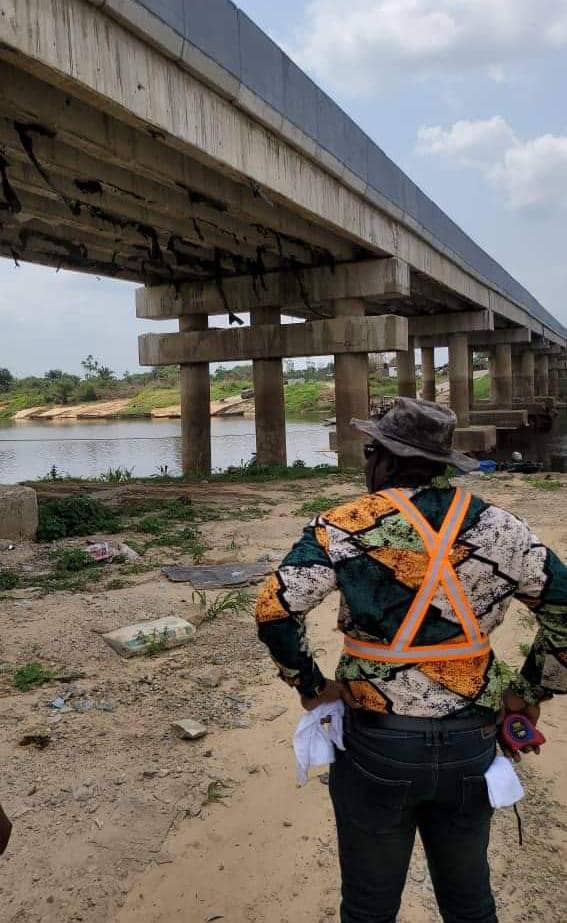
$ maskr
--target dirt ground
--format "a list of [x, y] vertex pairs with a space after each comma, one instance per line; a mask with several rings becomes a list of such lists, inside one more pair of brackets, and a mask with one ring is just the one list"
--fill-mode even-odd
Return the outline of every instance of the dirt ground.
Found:
[[[172, 584], [161, 575], [158, 565], [168, 559], [189, 563], [189, 558], [163, 550], [153, 558], [155, 568], [128, 579], [129, 586], [112, 591], [96, 586], [87, 591], [0, 599], [0, 758], [3, 766], [0, 799], [14, 822], [14, 837], [0, 875], [1, 919], [7, 923], [206, 923], [323, 923], [338, 919], [337, 860], [327, 786], [316, 777], [302, 790], [296, 786], [290, 740], [301, 711], [295, 694], [277, 679], [249, 615], [225, 614], [204, 622], [189, 584]], [[501, 923], [563, 923], [567, 790], [563, 762], [567, 755], [567, 740], [561, 698], [546, 705], [542, 727], [549, 741], [540, 758], [525, 759], [521, 771], [529, 795], [522, 805], [525, 845], [520, 849], [513, 812], [497, 813], [491, 852]], [[211, 484], [190, 488], [193, 501], [235, 511], [233, 516], [201, 526], [209, 549], [204, 562], [278, 560], [298, 535], [307, 517], [294, 514], [304, 502], [322, 494], [332, 500], [358, 494], [361, 486], [334, 479], [258, 485]], [[473, 490], [527, 518], [543, 540], [567, 557], [564, 490], [546, 493], [518, 476], [504, 479], [469, 478]], [[197, 637], [187, 648], [123, 661], [101, 640], [102, 631], [175, 613], [198, 625]], [[401, 916], [402, 923], [432, 923], [439, 919], [421, 849], [415, 851]], [[312, 614], [310, 635], [323, 666], [331, 672], [341, 642], [335, 627], [337, 600], [333, 595]], [[516, 605], [495, 638], [498, 652], [517, 665], [521, 663], [520, 643], [529, 641], [532, 632]], [[54, 682], [28, 693], [16, 692], [11, 679], [15, 666], [37, 660], [61, 676], [83, 674], [78, 680]], [[209, 735], [195, 742], [179, 740], [170, 729], [172, 721], [188, 716], [207, 723]], [[0, 552], [0, 566], [32, 566], [38, 548], [26, 546]], [[57, 711], [49, 705], [56, 695], [72, 691], [71, 704], [87, 697], [105, 709]], [[23, 734], [39, 730], [50, 739], [45, 749], [20, 745]], [[106, 499], [125, 491], [121, 488], [106, 489]]]

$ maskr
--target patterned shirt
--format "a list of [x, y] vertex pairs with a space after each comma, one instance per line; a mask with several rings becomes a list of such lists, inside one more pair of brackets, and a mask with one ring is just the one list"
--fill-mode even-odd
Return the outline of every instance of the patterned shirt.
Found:
[[[403, 715], [434, 718], [456, 714], [488, 714], [500, 709], [503, 691], [510, 685], [527, 700], [534, 703], [554, 694], [567, 692], [567, 567], [533, 535], [525, 521], [474, 496], [451, 554], [451, 560], [484, 634], [489, 635], [502, 622], [514, 596], [530, 608], [540, 627], [522, 671], [515, 676], [506, 664], [499, 663], [492, 652], [459, 660], [397, 664], [368, 661], [342, 654], [335, 677], [347, 682], [354, 697], [366, 709]], [[283, 679], [307, 697], [315, 697], [324, 680], [307, 643], [305, 616], [333, 590], [340, 590], [339, 629], [353, 638], [390, 645], [419, 590], [430, 561], [420, 536], [387, 497], [377, 492], [335, 508], [316, 518], [261, 590], [256, 609], [259, 637], [268, 647]], [[463, 640], [462, 627], [440, 585], [415, 639], [416, 646]], [[441, 528], [455, 494], [453, 489], [424, 488], [404, 491], [437, 533]]]

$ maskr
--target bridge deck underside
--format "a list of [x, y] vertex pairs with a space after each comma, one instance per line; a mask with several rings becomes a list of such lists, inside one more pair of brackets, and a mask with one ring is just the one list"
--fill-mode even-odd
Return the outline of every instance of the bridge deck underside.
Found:
[[[213, 280], [222, 288], [223, 278], [252, 274], [262, 284], [262, 275], [283, 269], [294, 270], [387, 256], [376, 249], [367, 249], [292, 210], [251, 183], [200, 161], [139, 121], [109, 113], [17, 66], [9, 52], [0, 54], [0, 256], [151, 285]], [[423, 275], [412, 272], [412, 297], [368, 306], [368, 313], [397, 313], [407, 315], [469, 310], [475, 306]], [[295, 314], [306, 317], [321, 316], [321, 305], [315, 310], [307, 301]]]

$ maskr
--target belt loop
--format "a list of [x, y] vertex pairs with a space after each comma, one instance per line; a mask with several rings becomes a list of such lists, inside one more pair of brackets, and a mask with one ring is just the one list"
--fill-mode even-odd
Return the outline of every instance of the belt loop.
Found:
[[433, 721], [429, 720], [425, 729], [426, 745], [429, 748], [433, 746]]
[[449, 744], [449, 728], [445, 722], [441, 726], [442, 738], [442, 742], [445, 746]]

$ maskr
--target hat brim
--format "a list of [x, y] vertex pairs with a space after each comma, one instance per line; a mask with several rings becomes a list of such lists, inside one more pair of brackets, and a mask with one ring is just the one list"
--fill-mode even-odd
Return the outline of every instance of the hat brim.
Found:
[[454, 450], [447, 454], [435, 453], [418, 446], [409, 445], [383, 433], [378, 424], [370, 420], [364, 420], [352, 419], [351, 425], [374, 440], [399, 457], [421, 457], [434, 461], [438, 461], [455, 467], [464, 473], [469, 473], [479, 468], [479, 462], [464, 454]]

